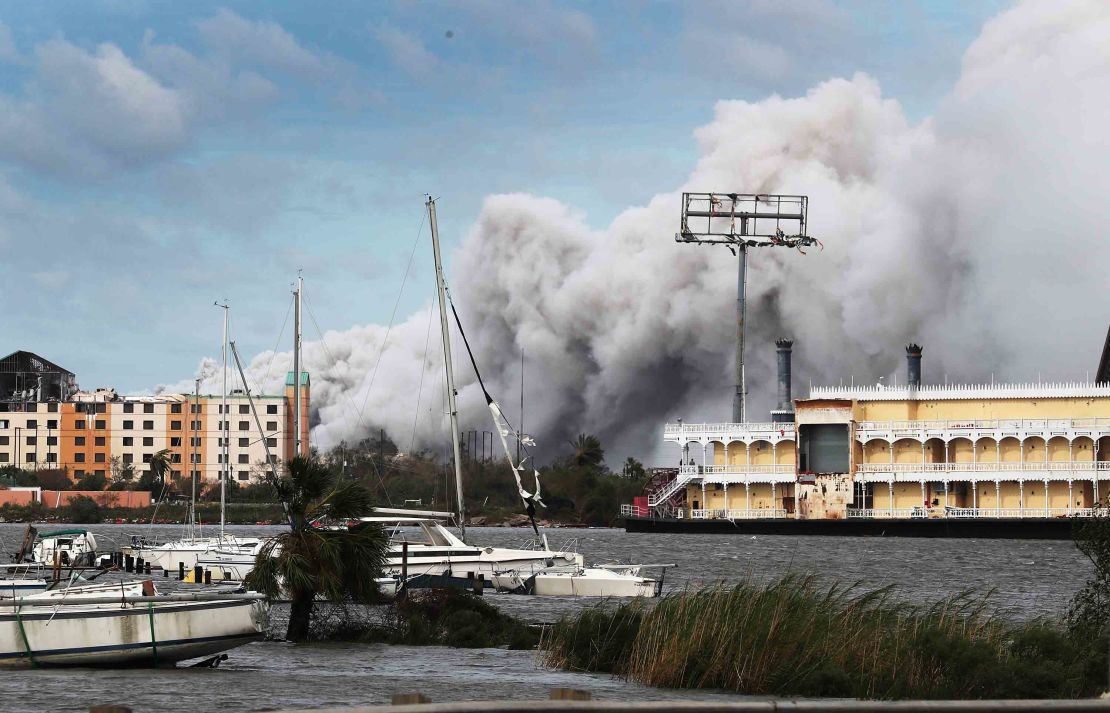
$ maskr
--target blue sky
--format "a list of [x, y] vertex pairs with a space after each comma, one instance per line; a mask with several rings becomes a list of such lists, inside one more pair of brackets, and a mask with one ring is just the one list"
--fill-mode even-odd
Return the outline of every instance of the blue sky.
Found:
[[[716, 100], [798, 95], [824, 79], [866, 71], [918, 121], [928, 116], [958, 74], [961, 54], [985, 21], [1009, 2], [804, 2], [800, 0], [712, 2], [221, 3], [112, 0], [103, 3], [0, 3], [0, 353], [27, 348], [72, 369], [84, 388], [112, 385], [126, 392], [190, 378], [200, 357], [218, 353], [220, 316], [212, 300], [231, 300], [236, 337], [246, 355], [272, 348], [285, 318], [290, 281], [303, 268], [313, 316], [324, 330], [389, 320], [423, 212], [422, 193], [438, 195], [441, 231], [450, 255], [491, 193], [528, 192], [573, 204], [600, 228], [621, 211], [683, 182], [698, 156], [692, 130], [710, 120]], [[398, 310], [401, 318], [431, 297], [429, 252], [422, 243]], [[310, 320], [305, 338], [317, 336]]]

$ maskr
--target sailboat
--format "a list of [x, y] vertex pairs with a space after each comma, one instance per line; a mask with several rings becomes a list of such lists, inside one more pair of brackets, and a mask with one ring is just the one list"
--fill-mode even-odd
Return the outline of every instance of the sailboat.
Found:
[[[450, 301], [442, 265], [434, 200], [429, 196], [427, 206], [432, 238], [446, 376], [448, 405], [455, 461], [455, 477], [460, 537], [456, 538], [443, 524], [449, 513], [403, 510], [379, 509], [361, 521], [394, 526], [387, 571], [403, 586], [411, 586], [413, 579], [425, 578], [433, 586], [443, 586], [445, 577], [459, 579], [464, 572], [468, 584], [480, 579], [481, 585], [517, 593], [556, 596], [605, 596], [628, 597], [659, 596], [664, 581], [640, 576], [643, 568], [668, 568], [675, 565], [598, 565], [586, 568], [582, 553], [550, 550], [545, 534], [541, 535], [535, 521], [536, 507], [542, 505], [540, 475], [535, 466], [526, 466], [531, 458], [527, 448], [535, 445], [531, 438], [513, 429], [505, 415], [486, 387], [457, 312], [451, 303], [451, 311], [482, 391], [514, 477], [519, 496], [537, 536], [535, 549], [496, 548], [468, 545], [465, 540], [465, 516], [458, 418], [447, 308]], [[527, 467], [531, 468], [534, 485], [531, 492], [525, 489], [523, 479]], [[515, 460], [508, 442], [515, 438], [518, 456]], [[410, 532], [414, 525], [420, 534], [414, 539]]]
[[[483, 586], [493, 586], [494, 576], [499, 572], [520, 570], [533, 571], [559, 565], [583, 565], [582, 555], [575, 552], [551, 550], [545, 537], [538, 537], [533, 548], [503, 548], [482, 546], [467, 542], [460, 434], [448, 313], [449, 299], [441, 256], [435, 201], [430, 195], [426, 202], [432, 242], [447, 390], [448, 412], [453, 447], [457, 512], [449, 512], [383, 508], [375, 508], [372, 514], [358, 520], [363, 523], [381, 525], [391, 532], [390, 549], [385, 573], [403, 586], [423, 579], [434, 586], [453, 580], [481, 581]], [[458, 528], [458, 537], [447, 528], [453, 518]]]
[[[181, 566], [190, 571], [202, 558], [216, 555], [253, 557], [265, 542], [265, 538], [236, 536], [225, 532], [226, 514], [226, 483], [230, 473], [228, 452], [229, 434], [229, 416], [227, 380], [229, 351], [233, 348], [229, 330], [229, 304], [214, 303], [223, 310], [222, 349], [222, 395], [220, 409], [221, 434], [220, 501], [220, 519], [218, 536], [212, 537], [197, 536], [195, 520], [196, 496], [196, 475], [190, 462], [192, 485], [188, 534], [180, 539], [161, 542], [152, 541], [140, 536], [133, 536], [129, 545], [123, 548], [123, 552], [150, 563], [152, 567], [175, 571]], [[199, 379], [194, 396], [194, 405], [199, 405]], [[296, 348], [299, 352], [299, 338], [300, 332], [298, 323]], [[299, 287], [297, 317], [299, 323]]]

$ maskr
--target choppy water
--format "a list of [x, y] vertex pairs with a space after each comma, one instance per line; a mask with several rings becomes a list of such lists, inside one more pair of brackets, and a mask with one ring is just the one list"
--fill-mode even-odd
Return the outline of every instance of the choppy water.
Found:
[[[220, 669], [15, 671], [0, 673], [0, 696], [5, 711], [84, 710], [96, 703], [125, 703], [140, 711], [186, 707], [195, 701], [202, 707], [238, 711], [387, 702], [393, 693], [421, 691], [434, 700], [477, 700], [497, 698], [545, 698], [550, 687], [589, 688], [596, 698], [690, 698], [690, 693], [656, 690], [602, 676], [539, 669], [534, 652], [338, 644], [298, 646], [277, 642], [261, 642], [232, 651]], [[646, 534], [591, 529], [549, 531], [550, 544], [557, 547], [573, 537], [589, 562], [614, 560], [679, 564], [667, 574], [668, 589], [693, 584], [777, 576], [791, 571], [870, 586], [894, 585], [903, 599], [924, 602], [967, 589], [993, 590], [992, 602], [1016, 618], [1057, 617], [1089, 573], [1089, 565], [1068, 541], [1032, 541]], [[591, 603], [587, 600], [491, 595], [487, 600], [516, 615], [532, 621], [549, 621]], [[494, 546], [519, 546], [528, 534], [523, 530], [477, 527], [467, 532], [471, 541]], [[101, 539], [125, 543], [127, 533], [151, 531], [146, 527], [105, 525], [92, 528]], [[5, 552], [17, 549], [23, 526], [0, 524], [0, 542]], [[230, 527], [237, 534], [277, 532], [275, 527]], [[154, 527], [154, 535], [177, 536], [180, 527]]]

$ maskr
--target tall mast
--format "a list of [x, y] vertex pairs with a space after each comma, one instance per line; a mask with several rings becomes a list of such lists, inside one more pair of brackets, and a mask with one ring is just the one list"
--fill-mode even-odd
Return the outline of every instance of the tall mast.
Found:
[[434, 199], [429, 196], [426, 203], [431, 231], [440, 316], [447, 384], [448, 408], [450, 419], [454, 460], [459, 529], [463, 540], [465, 540], [465, 524], [466, 518], [463, 492], [460, 438], [450, 342], [445, 283], [442, 265]]
[[303, 285], [303, 278], [298, 274], [294, 308], [295, 323], [294, 328], [294, 343], [293, 360], [294, 382], [293, 451], [295, 457], [302, 454], [301, 397], [301, 345], [302, 339], [301, 308]]
[[224, 309], [222, 355], [222, 388], [220, 432], [222, 462], [219, 469], [220, 487], [220, 539], [224, 536], [226, 502], [226, 490], [227, 472], [229, 456], [228, 447], [229, 432], [228, 427], [229, 418], [227, 381], [228, 365], [229, 319], [229, 306], [226, 302], [220, 306]]
[[200, 379], [196, 379], [195, 383], [193, 404], [190, 410], [190, 437], [189, 460], [191, 487], [191, 504], [189, 517], [190, 533], [190, 539], [195, 540], [196, 535], [195, 530], [196, 520], [195, 516], [197, 481], [196, 476], [196, 441], [199, 432], [195, 425], [200, 421], [199, 396]]

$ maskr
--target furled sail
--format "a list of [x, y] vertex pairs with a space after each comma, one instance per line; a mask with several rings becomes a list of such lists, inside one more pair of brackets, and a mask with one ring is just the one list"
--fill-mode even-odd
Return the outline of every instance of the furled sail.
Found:
[[[456, 309], [445, 285], [445, 290], [458, 328], [500, 437], [501, 442], [514, 477], [519, 494], [535, 533], [539, 535], [535, 519], [536, 505], [545, 506], [541, 499], [540, 476], [537, 469], [532, 467], [534, 482], [534, 491], [530, 493], [523, 486], [522, 475], [531, 456], [528, 452], [528, 447], [536, 445], [532, 438], [512, 428], [497, 402], [493, 399], [486, 388]], [[511, 439], [519, 446], [525, 457], [518, 462], [514, 458], [509, 444]]]

